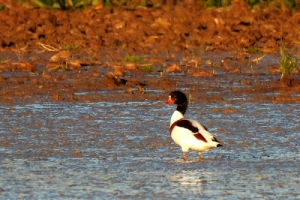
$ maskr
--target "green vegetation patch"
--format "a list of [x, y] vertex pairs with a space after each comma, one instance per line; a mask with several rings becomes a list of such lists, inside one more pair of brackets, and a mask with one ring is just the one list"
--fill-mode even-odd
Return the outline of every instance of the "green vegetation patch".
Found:
[[6, 6], [2, 4], [0, 4], [0, 11], [5, 10]]
[[290, 53], [284, 48], [286, 47], [281, 46], [280, 49], [280, 55], [281, 57], [279, 63], [279, 70], [280, 70], [282, 74], [281, 78], [283, 78], [284, 75], [291, 75], [295, 72], [297, 68], [297, 64], [298, 58], [297, 58]]
[[252, 54], [257, 54], [261, 53], [261, 51], [258, 47], [254, 46], [252, 46], [247, 49], [247, 53]]
[[33, 3], [40, 7], [56, 9], [61, 9], [65, 10], [70, 9], [77, 9], [90, 7], [98, 4], [103, 3], [99, 0], [31, 0]]
[[80, 45], [74, 44], [70, 44], [66, 45], [68, 44], [63, 44], [61, 47], [62, 50], [68, 51], [72, 54], [78, 53], [79, 52], [81, 48]]
[[134, 55], [130, 55], [128, 54], [121, 60], [124, 62], [140, 63], [142, 63], [142, 59], [138, 56]]
[[152, 65], [148, 64], [150, 65], [144, 65], [142, 68], [142, 70], [148, 73], [151, 73], [155, 71]]

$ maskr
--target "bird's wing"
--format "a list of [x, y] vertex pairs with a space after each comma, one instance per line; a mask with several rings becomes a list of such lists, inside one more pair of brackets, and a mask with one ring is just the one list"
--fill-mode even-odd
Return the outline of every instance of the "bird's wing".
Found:
[[191, 121], [193, 125], [199, 129], [199, 133], [200, 133], [208, 140], [216, 141], [216, 138], [210, 133], [206, 127], [202, 125], [198, 122], [194, 120], [189, 120]]
[[191, 132], [196, 133], [199, 131], [198, 127], [194, 125], [193, 124], [190, 120], [186, 119], [181, 119], [183, 120], [178, 121], [176, 125], [180, 127], [182, 127], [190, 130]]
[[193, 120], [188, 119], [184, 119], [177, 122], [176, 126], [185, 128], [191, 131], [198, 140], [203, 140], [201, 141], [207, 142], [213, 137], [207, 130], [207, 129], [197, 122]]

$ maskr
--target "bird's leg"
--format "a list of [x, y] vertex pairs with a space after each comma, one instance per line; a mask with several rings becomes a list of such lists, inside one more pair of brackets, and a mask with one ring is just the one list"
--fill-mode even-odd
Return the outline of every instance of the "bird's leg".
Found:
[[202, 160], [202, 156], [201, 152], [198, 152], [198, 160]]
[[186, 156], [187, 152], [182, 152], [182, 158], [185, 162], [186, 159]]

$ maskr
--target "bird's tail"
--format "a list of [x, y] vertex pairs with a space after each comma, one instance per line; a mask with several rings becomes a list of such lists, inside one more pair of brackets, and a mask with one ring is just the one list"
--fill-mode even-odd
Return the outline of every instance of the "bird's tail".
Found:
[[213, 141], [217, 143], [216, 147], [223, 147], [223, 143], [219, 141], [214, 137], [213, 137], [212, 141]]

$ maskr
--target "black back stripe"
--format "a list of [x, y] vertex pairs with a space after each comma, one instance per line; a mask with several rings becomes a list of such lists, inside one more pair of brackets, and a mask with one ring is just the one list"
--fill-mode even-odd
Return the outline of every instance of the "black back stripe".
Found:
[[182, 127], [188, 129], [194, 133], [198, 133], [199, 131], [199, 129], [197, 127], [193, 126], [192, 122], [186, 119], [184, 119], [180, 121], [177, 123], [177, 126]]

